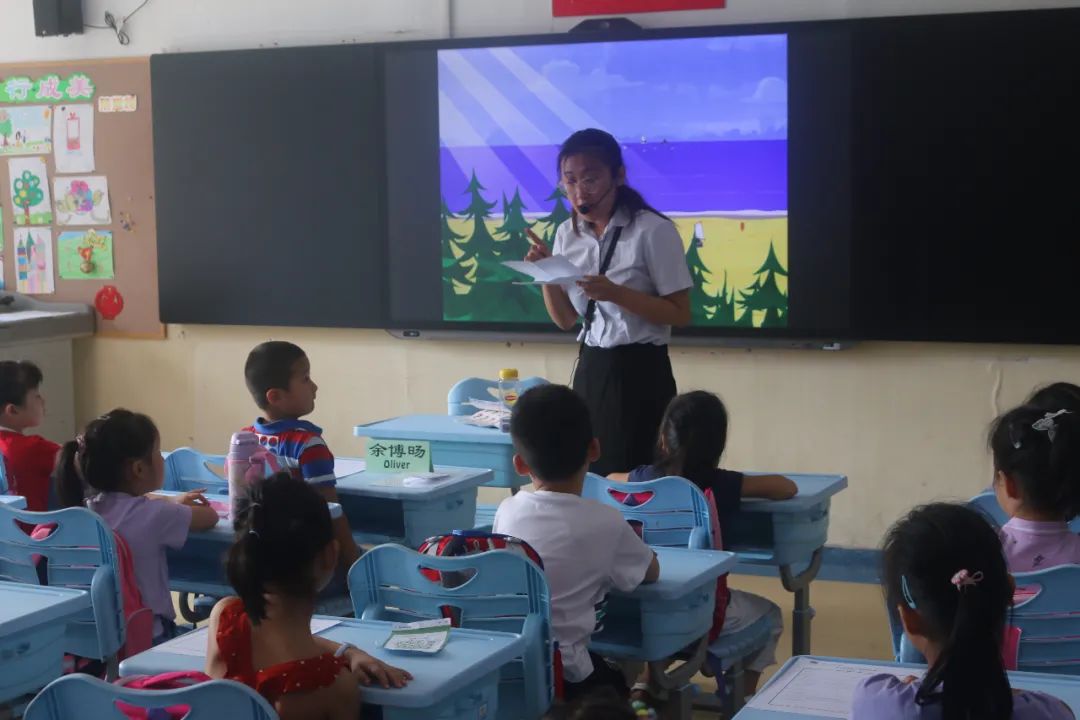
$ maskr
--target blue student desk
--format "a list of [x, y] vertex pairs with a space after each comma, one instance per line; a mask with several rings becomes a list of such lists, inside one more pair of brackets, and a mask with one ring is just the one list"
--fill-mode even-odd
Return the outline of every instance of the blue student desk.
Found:
[[528, 478], [517, 475], [513, 467], [512, 460], [514, 454], [510, 435], [495, 428], [479, 427], [465, 423], [464, 416], [432, 415], [408, 415], [354, 427], [354, 436], [385, 440], [417, 440], [430, 442], [433, 458], [440, 463], [464, 467], [490, 468], [494, 475], [483, 483], [489, 487], [507, 488], [513, 490], [529, 482]]
[[[589, 646], [592, 652], [621, 660], [643, 661], [648, 662], [653, 682], [669, 694], [671, 711], [680, 719], [690, 720], [690, 680], [700, 669], [704, 661], [715, 603], [716, 579], [734, 566], [736, 559], [731, 552], [655, 547], [661, 573], [655, 583], [643, 584], [630, 593], [609, 592], [602, 630], [592, 636]], [[666, 659], [686, 651], [684, 664], [668, 672]]]
[[[1041, 692], [1059, 698], [1069, 706], [1075, 715], [1080, 716], [1080, 676], [1069, 676], [1022, 672], [1008, 672], [1011, 688]], [[818, 715], [806, 714], [752, 707], [746, 706], [734, 716], [734, 720], [810, 720], [814, 718], [828, 719], [836, 716], [822, 714]], [[911, 669], [911, 674], [918, 675], [926, 670], [925, 666], [879, 661], [816, 657], [806, 656], [803, 660], [816, 660], [854, 665], [890, 666], [900, 669]], [[757, 694], [761, 695], [768, 688], [776, 684], [791, 681], [786, 675], [798, 658], [791, 658], [769, 681]]]
[[26, 509], [26, 502], [25, 497], [16, 495], [10, 495], [2, 494], [0, 497], [0, 504], [4, 504], [16, 509]]
[[[216, 598], [235, 594], [225, 574], [224, 559], [235, 538], [231, 522], [226, 518], [221, 518], [216, 526], [208, 530], [190, 533], [184, 546], [179, 550], [167, 549], [170, 590], [184, 593], [205, 594]], [[346, 595], [336, 598], [320, 599], [319, 610], [330, 613], [351, 614], [351, 602]], [[336, 518], [342, 516], [342, 507], [336, 503], [328, 503], [331, 517]], [[157, 491], [159, 495], [172, 496], [182, 494], [174, 491]], [[222, 496], [212, 496], [215, 501], [222, 501]]]
[[477, 488], [491, 481], [492, 470], [437, 465], [435, 471], [448, 474], [447, 478], [420, 482], [409, 480], [409, 474], [386, 474], [366, 470], [339, 477], [337, 481], [338, 499], [359, 543], [367, 544], [394, 542], [416, 549], [426, 538], [456, 529], [473, 528], [476, 510]]
[[[437, 654], [391, 652], [381, 648], [393, 624], [381, 621], [348, 619], [317, 634], [337, 642], [349, 642], [378, 659], [409, 671], [415, 679], [405, 687], [398, 689], [384, 689], [376, 685], [361, 687], [363, 703], [382, 706], [384, 720], [403, 720], [475, 718], [495, 718], [497, 714], [497, 697], [500, 667], [523, 653], [526, 639], [516, 634], [459, 629], [452, 629], [446, 646]], [[205, 656], [170, 652], [174, 640], [123, 661], [120, 667], [121, 676], [204, 669]], [[191, 648], [200, 644], [200, 637], [183, 638], [179, 641]], [[200, 646], [206, 648], [204, 636]], [[205, 629], [193, 634], [205, 634]]]
[[68, 622], [91, 606], [90, 594], [82, 590], [57, 587], [47, 587], [17, 583], [0, 582], [0, 704], [39, 689], [61, 675], [64, 652], [64, 639]]
[[[823, 550], [827, 539], [831, 498], [847, 487], [847, 478], [843, 476], [781, 473], [796, 483], [799, 493], [791, 499], [779, 501], [758, 499], [742, 499], [739, 512], [730, 518], [722, 529], [724, 546], [736, 554], [740, 563], [778, 567], [783, 587], [794, 594], [794, 605], [792, 623], [792, 655], [804, 655], [810, 653], [810, 624], [813, 614], [809, 598], [810, 584], [820, 570]], [[801, 573], [795, 574], [792, 568], [805, 566]]]

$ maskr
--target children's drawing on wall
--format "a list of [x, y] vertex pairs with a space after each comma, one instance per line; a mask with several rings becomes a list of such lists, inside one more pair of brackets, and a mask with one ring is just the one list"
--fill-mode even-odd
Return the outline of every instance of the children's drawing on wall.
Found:
[[52, 108], [48, 106], [35, 106], [20, 107], [0, 107], [0, 155], [23, 155], [46, 154], [52, 151]]
[[5, 290], [4, 255], [4, 239], [3, 208], [0, 206], [0, 290]]
[[88, 173], [94, 171], [94, 113], [92, 104], [72, 104], [57, 107], [54, 116], [53, 134], [55, 167], [56, 173]]
[[53, 220], [52, 207], [45, 162], [40, 158], [13, 158], [9, 161], [9, 190], [14, 213], [14, 221], [16, 225], [50, 225]]
[[20, 228], [15, 230], [14, 244], [16, 265], [16, 291], [27, 294], [51, 294], [55, 290], [53, 273], [52, 234], [51, 229], [35, 228]]
[[108, 192], [107, 179], [103, 176], [60, 177], [55, 180], [57, 223], [61, 225], [84, 225], [107, 224], [112, 223]]
[[57, 262], [59, 278], [67, 280], [94, 279], [110, 279], [114, 277], [113, 245], [113, 235], [111, 231], [90, 229], [85, 231], [68, 231], [60, 233], [57, 244]]

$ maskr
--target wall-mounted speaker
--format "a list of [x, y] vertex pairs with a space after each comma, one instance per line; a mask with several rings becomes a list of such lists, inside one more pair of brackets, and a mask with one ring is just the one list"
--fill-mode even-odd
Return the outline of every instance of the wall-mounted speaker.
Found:
[[33, 0], [35, 27], [36, 36], [43, 37], [60, 35], [81, 34], [84, 27], [82, 5], [82, 0]]

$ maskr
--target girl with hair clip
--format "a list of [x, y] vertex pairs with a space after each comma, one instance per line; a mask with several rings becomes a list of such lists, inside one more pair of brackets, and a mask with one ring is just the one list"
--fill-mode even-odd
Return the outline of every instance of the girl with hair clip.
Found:
[[326, 501], [311, 485], [284, 472], [254, 483], [235, 520], [236, 538], [227, 558], [227, 575], [238, 596], [221, 599], [214, 607], [209, 620], [206, 673], [212, 677], [239, 681], [255, 689], [273, 705], [283, 720], [355, 720], [361, 711], [358, 684], [378, 683], [383, 687], [402, 687], [412, 678], [408, 672], [389, 666], [354, 647], [312, 635], [310, 625], [319, 591], [329, 583], [337, 566], [339, 550]]
[[993, 457], [995, 473], [993, 488], [1000, 506], [1011, 519], [1001, 528], [1000, 536], [1010, 571], [1015, 573], [1034, 571], [1065, 564], [1080, 564], [1080, 537], [1070, 530], [1068, 522], [1080, 513], [1080, 414], [1064, 408], [1047, 412], [1042, 407], [1024, 405], [1007, 412], [995, 421], [989, 435], [989, 444]]
[[1003, 662], [1001, 649], [1014, 588], [995, 532], [979, 513], [961, 505], [933, 504], [917, 508], [890, 529], [883, 548], [882, 580], [888, 604], [897, 608], [907, 637], [927, 658], [928, 670], [922, 679], [884, 674], [865, 679], [855, 690], [850, 718], [881, 720], [1069, 720], [1074, 715], [1062, 701], [1040, 693], [1011, 689]]
[[153, 635], [155, 645], [176, 636], [175, 612], [168, 586], [167, 548], [178, 549], [183, 547], [190, 532], [213, 528], [218, 522], [217, 512], [210, 507], [200, 490], [168, 498], [152, 494], [163, 487], [164, 467], [158, 430], [149, 416], [123, 409], [115, 409], [89, 423], [82, 434], [62, 446], [57, 462], [56, 478], [58, 495], [63, 507], [87, 507], [98, 514], [125, 541], [131, 553], [136, 583], [144, 605], [152, 610], [154, 617]]
[[1053, 412], [1059, 409], [1066, 409], [1075, 413], [1080, 413], [1080, 386], [1069, 382], [1059, 381], [1042, 387], [1032, 393], [1025, 404], [1035, 406], [1049, 412]]

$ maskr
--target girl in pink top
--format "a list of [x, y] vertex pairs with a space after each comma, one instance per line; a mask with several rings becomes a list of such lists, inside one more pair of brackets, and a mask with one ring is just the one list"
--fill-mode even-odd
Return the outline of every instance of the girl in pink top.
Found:
[[164, 467], [158, 430], [149, 416], [123, 409], [116, 409], [88, 423], [82, 434], [62, 447], [58, 462], [57, 475], [58, 494], [64, 507], [85, 505], [101, 516], [110, 527], [123, 538], [131, 551], [136, 583], [143, 602], [154, 614], [154, 643], [169, 639], [176, 634], [175, 613], [168, 586], [167, 548], [179, 549], [185, 544], [189, 530], [205, 530], [217, 525], [218, 516], [199, 491], [168, 498], [151, 494], [163, 487]]
[[1010, 571], [1014, 573], [1034, 571], [1065, 564], [1080, 564], [1080, 537], [1069, 528], [1068, 522], [1080, 513], [1080, 414], [1065, 407], [1050, 411], [1034, 405], [1025, 405], [1013, 409], [996, 420], [990, 432], [989, 443], [993, 455], [995, 474], [993, 487], [1000, 506], [1011, 519], [1001, 528], [1000, 535]]

